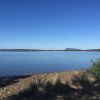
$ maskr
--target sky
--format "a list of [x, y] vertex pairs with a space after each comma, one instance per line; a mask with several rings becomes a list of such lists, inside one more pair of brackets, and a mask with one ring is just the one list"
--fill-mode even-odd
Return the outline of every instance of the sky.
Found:
[[96, 48], [100, 48], [100, 0], [0, 0], [0, 48], [5, 48], [10, 49], [14, 48], [16, 49], [20, 48], [37, 49], [57, 49], [74, 48], [87, 49]]

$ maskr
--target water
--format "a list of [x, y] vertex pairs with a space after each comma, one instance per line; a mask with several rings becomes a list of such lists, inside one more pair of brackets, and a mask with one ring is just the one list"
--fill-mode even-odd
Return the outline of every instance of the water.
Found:
[[91, 60], [96, 60], [94, 59], [100, 58], [100, 52], [76, 52], [68, 51], [70, 52], [60, 51], [40, 51], [42, 52], [38, 51], [40, 52], [0, 52], [0, 76], [13, 75], [22, 75], [36, 73], [42, 73], [55, 72], [59, 72], [63, 71], [72, 70], [81, 69], [90, 67], [91, 63]]

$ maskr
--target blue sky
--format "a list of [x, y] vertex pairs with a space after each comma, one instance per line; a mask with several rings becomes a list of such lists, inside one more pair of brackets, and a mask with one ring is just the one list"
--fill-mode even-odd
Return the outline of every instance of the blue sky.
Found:
[[88, 49], [91, 48], [100, 48], [100, 0], [0, 0], [0, 48], [25, 48], [46, 49], [55, 49], [74, 48]]

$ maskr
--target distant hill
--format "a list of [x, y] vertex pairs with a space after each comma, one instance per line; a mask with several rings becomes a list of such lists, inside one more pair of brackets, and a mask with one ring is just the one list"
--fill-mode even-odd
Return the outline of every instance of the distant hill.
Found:
[[71, 48], [65, 48], [65, 51], [81, 51], [83, 49]]

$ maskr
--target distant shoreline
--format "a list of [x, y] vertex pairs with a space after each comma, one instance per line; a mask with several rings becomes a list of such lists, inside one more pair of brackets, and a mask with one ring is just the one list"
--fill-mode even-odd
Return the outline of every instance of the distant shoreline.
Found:
[[63, 50], [45, 50], [33, 49], [0, 49], [0, 52], [31, 52], [44, 51], [83, 51], [96, 52], [100, 52], [100, 49], [88, 49], [84, 50], [78, 49], [74, 49], [70, 50], [72, 49], [65, 50], [67, 49]]

